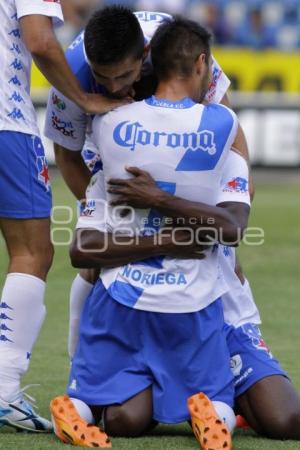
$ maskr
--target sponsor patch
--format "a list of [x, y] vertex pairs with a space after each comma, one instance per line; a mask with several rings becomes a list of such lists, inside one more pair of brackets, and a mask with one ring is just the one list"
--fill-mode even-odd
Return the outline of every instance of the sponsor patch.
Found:
[[88, 200], [86, 204], [85, 205], [84, 209], [82, 210], [80, 215], [83, 217], [92, 217], [96, 209], [96, 201], [94, 200]]
[[72, 139], [76, 139], [75, 136], [75, 129], [71, 121], [68, 122], [61, 119], [56, 115], [54, 111], [52, 111], [52, 125], [54, 129], [55, 129], [67, 137], [71, 137]]
[[214, 66], [212, 74], [212, 79], [208, 89], [207, 98], [208, 101], [211, 101], [215, 95], [217, 90], [217, 85], [220, 78], [222, 74], [222, 70], [219, 68]]
[[243, 365], [241, 357], [238, 353], [237, 355], [234, 355], [230, 360], [230, 367], [233, 374], [236, 377], [240, 376]]
[[66, 105], [65, 102], [54, 93], [52, 93], [52, 102], [55, 107], [56, 107], [58, 111], [62, 111], [66, 109]]
[[228, 182], [223, 190], [223, 192], [228, 192], [247, 193], [248, 191], [248, 182], [245, 178], [239, 177], [235, 177], [237, 178], [234, 178]]

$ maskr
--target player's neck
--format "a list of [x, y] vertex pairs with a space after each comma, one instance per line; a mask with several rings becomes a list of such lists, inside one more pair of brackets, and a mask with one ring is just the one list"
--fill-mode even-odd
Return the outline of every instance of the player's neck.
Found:
[[175, 79], [171, 80], [165, 81], [160, 81], [157, 88], [155, 93], [155, 97], [158, 98], [165, 99], [173, 101], [177, 101], [182, 99], [188, 97], [192, 98], [194, 100], [195, 93], [194, 86], [186, 80], [180, 79]]

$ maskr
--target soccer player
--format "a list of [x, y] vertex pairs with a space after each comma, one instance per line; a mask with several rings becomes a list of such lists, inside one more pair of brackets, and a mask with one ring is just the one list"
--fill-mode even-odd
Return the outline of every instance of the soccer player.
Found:
[[[80, 34], [67, 51], [66, 56], [75, 74], [86, 90], [105, 93], [110, 97], [121, 97], [131, 94], [134, 89], [141, 97], [141, 92], [149, 91], [149, 95], [153, 93], [153, 81], [150, 56], [148, 52], [150, 41], [155, 31], [160, 24], [171, 19], [168, 14], [153, 12], [138, 12], [134, 14], [126, 8], [115, 5], [96, 12], [88, 24], [85, 32]], [[91, 174], [83, 161], [81, 153], [86, 137], [86, 133], [89, 128], [89, 119], [78, 106], [64, 98], [60, 92], [53, 88], [49, 96], [45, 132], [46, 136], [55, 142], [54, 146], [57, 164], [67, 184], [77, 199], [81, 200], [85, 198], [85, 193]], [[85, 300], [98, 276], [86, 271], [82, 271], [74, 280], [71, 290], [70, 305], [69, 353], [71, 359], [75, 349], [78, 332], [78, 324], [82, 306]], [[226, 94], [230, 82], [214, 59], [211, 69], [211, 80], [205, 101], [214, 102], [227, 101]], [[97, 150], [89, 141], [83, 153], [89, 167], [93, 167], [97, 159]], [[247, 152], [241, 129], [239, 129], [240, 137], [236, 144], [242, 152]], [[65, 105], [61, 109], [60, 104]]]
[[[219, 262], [225, 281], [229, 287], [229, 291], [222, 295], [222, 300], [226, 325], [227, 343], [230, 351], [232, 372], [234, 376], [235, 392], [235, 409], [246, 418], [249, 425], [259, 434], [274, 439], [300, 439], [300, 430], [298, 425], [300, 420], [300, 397], [288, 376], [274, 357], [263, 339], [259, 327], [261, 323], [259, 312], [253, 298], [250, 286], [247, 279], [236, 271], [236, 256], [235, 249], [226, 245], [222, 245], [219, 254]], [[128, 169], [131, 179], [110, 180], [110, 192], [120, 195], [118, 199], [112, 203], [116, 206], [129, 206], [142, 209], [146, 204], [150, 208], [156, 208], [162, 213], [167, 214], [171, 211], [163, 204], [157, 205], [157, 199], [165, 193], [160, 192], [153, 179], [146, 171], [135, 168]], [[226, 187], [226, 191], [236, 191], [243, 192], [245, 188], [244, 181], [234, 177]]]
[[[226, 290], [218, 265], [218, 241], [225, 239], [237, 245], [241, 237], [249, 215], [248, 167], [246, 161], [231, 149], [239, 124], [234, 113], [222, 105], [202, 105], [208, 86], [211, 60], [209, 33], [194, 22], [178, 18], [163, 24], [155, 34], [152, 55], [158, 86], [155, 96], [96, 118], [93, 127], [95, 142], [100, 151], [106, 188], [108, 179], [124, 177], [126, 165], [138, 165], [148, 170], [165, 192], [153, 208], [169, 205], [168, 216], [181, 215], [193, 236], [194, 246], [187, 242], [184, 249], [176, 241], [176, 233], [167, 238], [163, 232], [157, 233], [162, 218], [155, 209], [136, 209], [130, 221], [109, 206], [104, 222], [102, 173], [98, 172], [90, 185], [90, 200], [79, 223], [71, 256], [75, 267], [101, 267], [101, 275], [85, 305], [81, 321], [80, 340], [72, 364], [68, 394], [103, 413], [106, 433], [122, 436], [140, 435], [150, 427], [153, 419], [165, 423], [176, 423], [191, 419], [196, 436], [203, 449], [231, 448], [228, 431], [220, 419], [224, 417], [226, 423], [234, 422], [231, 397], [229, 359], [223, 328], [223, 313], [219, 298]], [[56, 398], [51, 407], [57, 435], [64, 441], [67, 432], [73, 443], [81, 444], [88, 431], [78, 416], [78, 424], [68, 415], [68, 398]], [[207, 241], [209, 235], [212, 240], [204, 259], [197, 257], [198, 247], [194, 232]], [[244, 189], [240, 192], [226, 188], [234, 175], [244, 182]], [[151, 201], [159, 191], [149, 192]], [[130, 245], [126, 245], [129, 236], [135, 237]], [[187, 233], [179, 229], [179, 237]], [[115, 198], [109, 194], [107, 202]], [[190, 414], [186, 403], [188, 398]]]
[[[235, 392], [235, 410], [246, 418], [248, 423], [258, 434], [274, 439], [289, 439], [300, 440], [300, 396], [288, 376], [274, 357], [263, 339], [259, 327], [261, 319], [247, 279], [236, 271], [236, 253], [234, 248], [227, 245], [222, 245], [219, 254], [219, 262], [225, 281], [229, 287], [229, 291], [222, 295], [224, 317], [226, 324], [227, 343], [230, 351], [232, 372], [234, 376]], [[121, 196], [112, 203], [116, 206], [129, 206], [140, 208], [147, 205], [151, 208], [157, 208], [156, 198], [162, 195], [151, 176], [146, 172], [135, 168], [127, 171], [131, 178], [110, 182], [110, 191]], [[243, 192], [245, 185], [243, 181], [234, 177], [228, 184], [225, 190]], [[168, 214], [168, 209], [160, 205], [159, 212]], [[152, 197], [151, 193], [152, 188], [156, 189]]]
[[9, 257], [9, 267], [0, 302], [0, 426], [9, 425], [18, 428], [41, 432], [51, 430], [51, 423], [36, 414], [29, 403], [25, 401], [20, 386], [20, 378], [28, 367], [32, 350], [45, 316], [44, 296], [46, 276], [52, 261], [53, 249], [50, 242], [49, 221], [51, 206], [51, 192], [47, 164], [36, 121], [36, 117], [30, 97], [30, 77], [31, 55], [47, 79], [86, 112], [93, 113], [120, 103], [95, 94], [85, 93], [66, 62], [63, 52], [55, 37], [52, 25], [64, 21], [59, 0], [54, 1], [34, 0], [7, 0], [0, 5], [1, 28], [0, 37], [0, 45], [3, 64], [0, 80], [1, 103], [0, 112], [0, 228], [7, 246]]
[[[274, 439], [292, 439], [299, 440], [300, 400], [299, 395], [288, 376], [274, 357], [263, 339], [259, 327], [261, 323], [259, 312], [253, 298], [250, 286], [246, 278], [239, 278], [235, 270], [236, 264], [236, 258], [235, 249], [226, 245], [221, 245], [219, 255], [220, 267], [229, 291], [222, 295], [227, 342], [230, 353], [232, 371], [234, 376], [235, 394], [235, 411], [247, 419], [248, 424], [259, 434]], [[157, 198], [165, 193], [160, 192], [153, 179], [147, 172], [134, 168], [127, 171], [134, 178], [110, 181], [110, 191], [119, 195], [119, 199], [115, 200], [114, 204], [119, 207], [123, 205], [139, 208], [143, 205], [147, 205], [152, 208], [157, 208]], [[227, 190], [234, 190], [243, 191], [245, 185], [234, 178], [228, 183]], [[161, 213], [169, 213], [161, 204], [159, 209]], [[98, 172], [98, 178], [102, 174]]]

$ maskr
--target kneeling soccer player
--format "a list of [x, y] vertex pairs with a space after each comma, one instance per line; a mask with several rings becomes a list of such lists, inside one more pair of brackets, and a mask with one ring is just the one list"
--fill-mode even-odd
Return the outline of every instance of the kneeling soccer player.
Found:
[[[224, 320], [220, 296], [227, 291], [218, 267], [218, 245], [210, 245], [203, 255], [196, 237], [213, 238], [215, 244], [222, 240], [238, 242], [247, 223], [249, 211], [248, 168], [245, 160], [231, 150], [239, 124], [233, 112], [221, 105], [200, 105], [209, 84], [210, 48], [210, 35], [196, 23], [182, 19], [176, 19], [161, 26], [153, 39], [152, 55], [154, 68], [159, 81], [155, 96], [117, 110], [96, 119], [94, 123], [94, 140], [102, 155], [103, 171], [95, 175], [88, 190], [87, 206], [80, 220], [71, 252], [73, 265], [80, 268], [101, 267], [101, 276], [87, 300], [82, 314], [79, 344], [73, 360], [68, 391], [68, 396], [53, 399], [51, 408], [56, 434], [62, 441], [90, 447], [111, 445], [104, 433], [86, 423], [102, 417], [106, 433], [116, 436], [138, 436], [148, 431], [154, 422], [177, 423], [191, 419], [196, 438], [203, 449], [231, 448], [230, 432], [234, 427], [232, 375], [224, 332]], [[121, 185], [128, 166], [138, 166], [148, 170], [165, 193], [164, 204], [169, 201], [168, 216], [181, 217], [190, 230], [157, 231], [163, 219], [155, 209], [135, 209], [129, 221], [109, 204], [116, 199], [117, 188], [109, 188], [109, 179]], [[233, 177], [243, 180], [245, 188], [242, 192], [228, 193], [226, 187]]]

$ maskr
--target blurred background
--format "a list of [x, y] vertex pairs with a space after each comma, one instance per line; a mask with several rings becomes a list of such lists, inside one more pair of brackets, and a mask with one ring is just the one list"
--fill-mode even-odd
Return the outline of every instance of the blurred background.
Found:
[[[211, 30], [214, 36], [213, 54], [231, 81], [230, 99], [233, 107], [238, 114], [246, 134], [250, 149], [252, 164], [256, 166], [279, 167], [300, 167], [300, 6], [300, 0], [207, 0], [118, 0], [62, 0], [64, 8], [66, 23], [58, 32], [58, 36], [64, 47], [68, 46], [77, 34], [83, 28], [91, 13], [97, 8], [117, 3], [125, 5], [137, 10], [159, 11], [182, 14], [197, 21]], [[34, 67], [32, 94], [38, 110], [41, 127], [43, 127], [44, 111], [48, 85]], [[45, 142], [49, 159], [53, 161], [51, 143]]]

